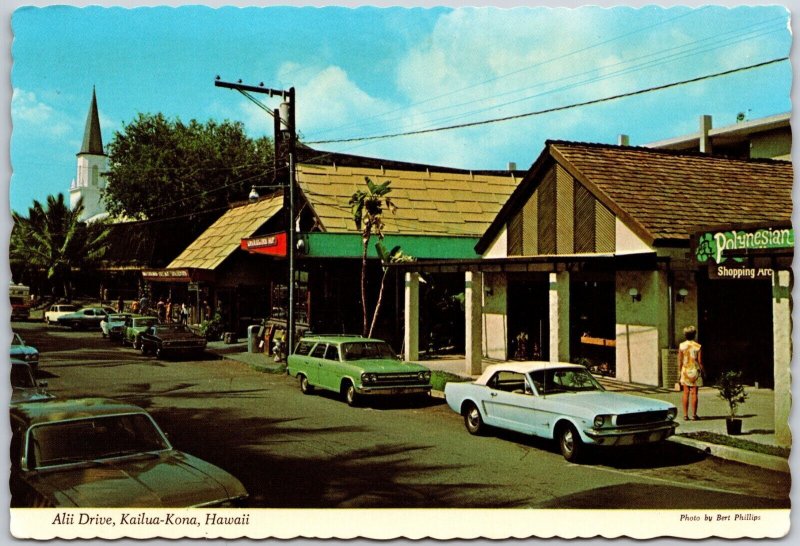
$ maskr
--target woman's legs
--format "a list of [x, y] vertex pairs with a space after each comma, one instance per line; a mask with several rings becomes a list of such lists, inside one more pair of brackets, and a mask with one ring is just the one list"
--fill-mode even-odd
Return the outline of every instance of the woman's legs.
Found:
[[692, 401], [692, 419], [697, 419], [698, 397], [698, 390], [699, 390], [697, 386], [692, 386], [694, 387], [690, 387]]
[[689, 398], [689, 393], [690, 387], [684, 384], [683, 387], [682, 401], [684, 420], [689, 418], [688, 408]]

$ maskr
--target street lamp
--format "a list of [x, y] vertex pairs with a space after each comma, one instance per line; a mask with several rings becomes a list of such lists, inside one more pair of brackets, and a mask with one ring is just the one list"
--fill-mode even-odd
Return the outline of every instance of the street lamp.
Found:
[[[259, 86], [243, 85], [240, 79], [237, 83], [223, 82], [218, 75], [215, 81], [215, 86], [237, 90], [252, 100], [248, 93], [256, 93], [267, 94], [271, 97], [280, 96], [283, 100], [278, 110], [271, 114], [275, 120], [276, 160], [279, 155], [277, 147], [278, 139], [282, 143], [288, 140], [287, 150], [289, 174], [285, 197], [285, 206], [288, 211], [287, 242], [288, 270], [288, 308], [287, 331], [287, 355], [291, 353], [294, 346], [295, 328], [295, 311], [294, 307], [295, 293], [295, 227], [294, 223], [295, 209], [294, 187], [295, 183], [295, 142], [296, 138], [295, 123], [295, 92], [294, 87], [284, 90], [266, 88], [262, 82]], [[247, 199], [252, 202], [260, 197], [254, 185]]]

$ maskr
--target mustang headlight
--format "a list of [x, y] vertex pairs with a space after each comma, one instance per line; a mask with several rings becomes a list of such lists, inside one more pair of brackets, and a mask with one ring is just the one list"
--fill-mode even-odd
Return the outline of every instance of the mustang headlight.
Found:
[[593, 424], [595, 429], [596, 428], [601, 428], [604, 424], [612, 422], [611, 421], [611, 416], [605, 415], [597, 415], [594, 419]]
[[675, 419], [677, 415], [677, 408], [671, 408], [667, 413], [667, 420], [671, 421]]

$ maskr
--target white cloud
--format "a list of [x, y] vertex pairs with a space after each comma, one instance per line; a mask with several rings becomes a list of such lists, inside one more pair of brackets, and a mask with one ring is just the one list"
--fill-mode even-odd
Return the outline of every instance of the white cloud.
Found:
[[37, 99], [35, 93], [17, 88], [13, 89], [11, 110], [13, 123], [18, 127], [24, 124], [31, 125], [44, 134], [58, 138], [68, 134], [74, 130], [68, 117], [45, 103]]

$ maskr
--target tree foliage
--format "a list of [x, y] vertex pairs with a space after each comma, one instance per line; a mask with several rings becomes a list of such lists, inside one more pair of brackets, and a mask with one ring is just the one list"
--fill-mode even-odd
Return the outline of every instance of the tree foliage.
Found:
[[210, 213], [218, 215], [229, 203], [246, 200], [251, 185], [272, 185], [275, 176], [273, 146], [269, 138], [251, 139], [245, 134], [243, 124], [231, 121], [198, 123], [195, 119], [186, 124], [178, 119], [170, 120], [159, 114], [139, 114], [136, 119], [114, 134], [108, 148], [109, 158], [108, 183], [104, 195], [107, 210], [114, 216], [154, 220], [186, 216], [188, 224], [204, 222]]
[[23, 275], [43, 271], [52, 288], [63, 293], [65, 297], [70, 297], [70, 286], [73, 270], [91, 267], [107, 252], [108, 227], [101, 223], [86, 224], [78, 221], [84, 209], [81, 201], [71, 210], [62, 193], [57, 196], [48, 196], [44, 205], [35, 199], [26, 216], [13, 212], [12, 216], [14, 223], [10, 239], [9, 255], [11, 268]]
[[380, 184], [375, 184], [369, 177], [365, 177], [366, 189], [359, 189], [350, 197], [349, 204], [354, 222], [361, 233], [362, 239], [361, 295], [363, 320], [362, 335], [367, 336], [371, 329], [368, 325], [368, 316], [366, 290], [366, 277], [368, 245], [373, 234], [377, 236], [380, 242], [383, 238], [383, 223], [382, 218], [384, 207], [394, 214], [396, 207], [389, 196], [391, 180]]

